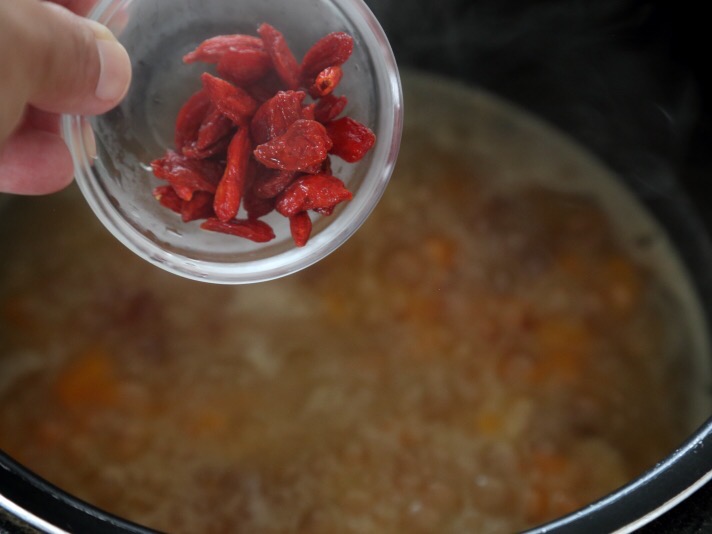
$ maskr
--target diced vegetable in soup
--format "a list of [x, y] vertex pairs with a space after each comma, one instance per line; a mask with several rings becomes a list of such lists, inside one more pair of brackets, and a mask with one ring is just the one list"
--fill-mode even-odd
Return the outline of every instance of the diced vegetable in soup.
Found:
[[702, 374], [692, 356], [705, 350], [696, 300], [664, 234], [601, 166], [557, 133], [487, 95], [418, 76], [404, 77], [408, 110], [400, 162], [383, 199], [366, 224], [343, 247], [313, 267], [285, 279], [249, 286], [213, 286], [174, 277], [133, 256], [95, 221], [75, 188], [48, 198], [14, 198], [0, 214], [0, 448], [53, 483], [113, 513], [164, 531], [194, 533], [418, 533], [513, 532], [568, 513], [620, 486], [669, 453], [699, 420], [693, 411], [700, 390], [690, 377]]

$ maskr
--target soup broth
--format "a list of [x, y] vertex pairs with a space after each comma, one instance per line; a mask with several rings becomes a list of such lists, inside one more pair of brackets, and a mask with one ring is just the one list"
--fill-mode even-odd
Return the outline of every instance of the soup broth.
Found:
[[174, 277], [133, 256], [95, 221], [76, 188], [44, 198], [14, 198], [3, 208], [0, 235], [0, 448], [49, 481], [114, 514], [164, 531], [284, 533], [512, 532], [566, 514], [624, 484], [673, 450], [698, 422], [707, 407], [699, 379], [709, 375], [702, 363], [708, 350], [698, 305], [685, 273], [663, 231], [600, 163], [553, 129], [487, 94], [416, 74], [404, 77], [407, 114], [400, 160], [385, 196], [364, 227], [339, 250], [313, 267], [287, 278], [251, 286], [213, 286]]

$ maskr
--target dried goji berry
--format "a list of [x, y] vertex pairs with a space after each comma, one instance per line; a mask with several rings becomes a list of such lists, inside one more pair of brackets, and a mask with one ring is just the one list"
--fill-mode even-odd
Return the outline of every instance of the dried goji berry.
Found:
[[333, 175], [331, 157], [327, 156], [322, 165], [321, 172], [318, 174], [322, 174]]
[[221, 112], [236, 124], [239, 125], [245, 124], [250, 119], [257, 109], [257, 102], [244, 90], [226, 81], [207, 73], [203, 73], [201, 79], [206, 90], [211, 100]]
[[301, 91], [280, 91], [271, 98], [263, 103], [256, 111], [251, 121], [251, 134], [254, 142], [258, 145], [265, 143], [274, 138], [284, 134], [290, 125], [303, 117], [302, 102], [307, 95]]
[[172, 186], [176, 194], [181, 200], [186, 201], [190, 201], [192, 198], [196, 190], [190, 187], [178, 184]]
[[185, 194], [181, 195], [180, 188], [191, 191], [205, 191], [214, 193], [223, 173], [223, 167], [220, 163], [208, 160], [196, 160], [180, 155], [173, 151], [169, 150], [164, 157], [153, 161], [151, 165], [154, 175], [158, 178], [168, 181], [182, 198], [185, 198]]
[[228, 136], [233, 132], [234, 126], [233, 122], [222, 114], [218, 108], [211, 102], [210, 107], [198, 131], [197, 138], [194, 142], [188, 143], [183, 149], [183, 154], [191, 158], [200, 159], [208, 158], [225, 151], [228, 145], [230, 140]]
[[218, 63], [221, 57], [227, 53], [249, 49], [263, 50], [263, 45], [262, 40], [258, 37], [238, 34], [232, 35], [223, 35], [210, 38], [204, 41], [193, 51], [185, 55], [182, 60], [186, 63], [191, 63], [199, 61], [210, 63]]
[[260, 198], [268, 199], [276, 197], [290, 185], [297, 175], [297, 172], [274, 170], [269, 169], [267, 174], [263, 174], [257, 178], [253, 186], [254, 195]]
[[243, 197], [243, 206], [247, 214], [249, 219], [258, 219], [272, 212], [275, 206], [275, 198], [261, 198], [256, 195], [254, 189], [250, 189]]
[[[275, 210], [289, 219], [290, 231], [296, 246], [304, 246], [311, 235], [312, 223], [308, 210], [330, 216], [338, 204], [351, 199], [352, 195], [341, 180], [333, 176], [330, 153], [350, 162], [358, 161], [374, 145], [375, 137], [367, 127], [347, 117], [339, 119], [347, 104], [347, 97], [332, 94], [343, 76], [342, 64], [347, 61], [353, 51], [353, 38], [342, 32], [333, 32], [318, 41], [308, 50], [300, 66], [292, 53], [283, 34], [267, 23], [258, 28], [259, 37], [236, 34], [209, 38], [183, 58], [186, 63], [197, 61], [215, 64], [219, 77], [206, 73], [202, 74], [203, 89], [192, 96], [181, 109], [176, 122], [175, 141], [177, 152], [170, 151], [151, 163], [155, 176], [170, 183], [154, 189], [154, 195], [160, 204], [180, 214], [184, 222], [204, 219], [201, 228], [262, 242], [274, 239], [272, 227], [258, 219]], [[301, 85], [316, 101], [305, 105], [306, 92], [295, 90]], [[242, 206], [248, 218], [236, 219]]]
[[[205, 148], [201, 149], [197, 147], [197, 143], [192, 143], [183, 148], [183, 155], [195, 159], [205, 159], [224, 154], [231, 140], [230, 136], [228, 135], [215, 143]], [[232, 125], [231, 120], [230, 123]]]
[[288, 218], [302, 211], [331, 208], [342, 202], [352, 199], [352, 193], [347, 189], [342, 181], [334, 176], [320, 174], [303, 176], [294, 181], [278, 198], [275, 210]]
[[302, 82], [306, 87], [310, 87], [317, 75], [322, 71], [328, 67], [340, 66], [348, 60], [352, 53], [353, 49], [353, 38], [349, 35], [343, 32], [335, 32], [327, 35], [315, 43], [307, 52], [302, 60], [301, 69], [301, 78]]
[[272, 62], [269, 55], [266, 51], [257, 49], [246, 49], [233, 52], [229, 52], [222, 56], [217, 65], [217, 71], [220, 76], [233, 83], [238, 85], [249, 84], [256, 82], [264, 77], [272, 69]]
[[175, 149], [181, 153], [185, 146], [193, 142], [197, 139], [198, 132], [208, 112], [211, 105], [210, 99], [206, 91], [201, 89], [201, 90], [192, 95], [181, 108], [176, 119], [175, 134]]
[[314, 83], [309, 90], [310, 96], [317, 98], [331, 94], [341, 81], [343, 74], [343, 70], [338, 66], [332, 66], [325, 69], [316, 76]]
[[297, 247], [303, 247], [307, 242], [310, 236], [312, 229], [312, 222], [307, 212], [304, 211], [289, 217], [290, 231], [294, 242]]
[[270, 168], [291, 171], [300, 171], [304, 172], [316, 165], [320, 165], [327, 156], [332, 144], [324, 126], [315, 121], [301, 119], [292, 123], [284, 134], [256, 147], [254, 154], [257, 161]]
[[156, 187], [153, 191], [153, 196], [163, 206], [177, 213], [181, 213], [184, 202], [177, 194], [171, 185]]
[[247, 171], [250, 158], [251, 145], [247, 128], [240, 128], [233, 138], [228, 148], [227, 161], [227, 166], [215, 193], [214, 202], [214, 210], [218, 219], [225, 221], [232, 219], [237, 215], [247, 179]]
[[217, 107], [213, 103], [199, 129], [196, 144], [197, 148], [202, 149], [208, 148], [231, 133], [234, 128], [232, 121], [223, 115]]
[[203, 191], [196, 191], [190, 201], [183, 202], [182, 207], [180, 211], [182, 220], [184, 222], [189, 222], [194, 220], [205, 219], [214, 216], [213, 203], [213, 195]]
[[297, 89], [299, 85], [300, 68], [285, 39], [284, 35], [269, 24], [263, 23], [257, 30], [263, 41], [265, 48], [269, 54], [277, 74], [288, 89]]
[[335, 155], [350, 163], [356, 162], [363, 158], [366, 153], [372, 148], [375, 143], [375, 135], [368, 127], [349, 117], [344, 117], [326, 124], [326, 129], [333, 143], [330, 152]]
[[315, 111], [315, 120], [324, 123], [330, 122], [340, 115], [346, 106], [348, 101], [345, 96], [336, 96], [332, 94], [321, 97], [316, 104]]
[[315, 113], [316, 105], [315, 103], [311, 103], [302, 107], [302, 118], [308, 120], [315, 120]]
[[329, 206], [331, 207], [321, 208], [314, 208], [313, 212], [314, 211], [319, 214], [323, 216], [330, 216], [332, 215], [335, 208], [335, 206]]
[[245, 220], [239, 219], [235, 219], [225, 222], [215, 218], [209, 218], [200, 225], [202, 229], [231, 235], [248, 239], [259, 243], [271, 241], [275, 236], [273, 229], [266, 223], [262, 221], [254, 219], [249, 219]]
[[270, 99], [279, 91], [285, 89], [283, 84], [275, 72], [271, 71], [264, 77], [260, 80], [251, 84], [247, 84], [244, 88], [256, 101], [262, 103]]

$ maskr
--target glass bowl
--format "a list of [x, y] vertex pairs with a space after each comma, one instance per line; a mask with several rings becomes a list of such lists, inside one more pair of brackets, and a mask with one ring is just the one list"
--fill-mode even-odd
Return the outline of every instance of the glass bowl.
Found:
[[[107, 25], [126, 48], [132, 60], [133, 82], [125, 100], [114, 110], [89, 120], [95, 139], [97, 156], [82, 130], [83, 118], [76, 116], [63, 116], [63, 134], [73, 157], [77, 182], [93, 211], [113, 235], [141, 257], [165, 270], [188, 278], [215, 283], [234, 284], [264, 281], [284, 276], [313, 264], [343, 244], [363, 223], [381, 197], [395, 165], [400, 142], [402, 121], [402, 92], [396, 63], [385, 33], [367, 6], [360, 0], [156, 0], [100, 0], [89, 17]], [[283, 32], [298, 61], [313, 43], [330, 32], [343, 31], [354, 37], [353, 56], [343, 65], [344, 76], [337, 92], [350, 98], [345, 113], [372, 129], [378, 141], [362, 161], [352, 165], [332, 157], [333, 174], [343, 180], [354, 195], [353, 200], [338, 207], [330, 217], [312, 216], [314, 224], [311, 238], [304, 248], [294, 247], [287, 219], [274, 212], [262, 219], [273, 227], [277, 238], [265, 244], [202, 230], [199, 221], [184, 224], [176, 214], [160, 206], [151, 194], [155, 187], [167, 183], [154, 178], [149, 163], [172, 148], [175, 121], [179, 108], [200, 86], [200, 73], [214, 69], [205, 63], [184, 64], [181, 57], [207, 38], [222, 34], [244, 33], [255, 35], [260, 23], [267, 22]]]

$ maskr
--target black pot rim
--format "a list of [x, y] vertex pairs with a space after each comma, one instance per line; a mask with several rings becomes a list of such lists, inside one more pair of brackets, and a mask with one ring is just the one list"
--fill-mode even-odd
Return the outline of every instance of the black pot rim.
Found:
[[14, 460], [0, 450], [0, 527], [2, 527], [2, 510], [6, 511], [10, 519], [22, 526], [30, 526], [42, 532], [54, 534], [66, 534], [76, 532], [99, 532], [109, 534], [147, 534], [157, 532], [106, 512], [68, 493], [40, 477]]
[[[604, 497], [566, 516], [527, 531], [528, 534], [591, 532], [633, 532], [671, 509], [712, 479], [712, 454], [707, 453], [712, 444], [712, 418], [710, 418], [683, 444], [670, 455], [639, 477]], [[0, 451], [0, 509], [4, 509], [13, 519], [43, 532], [58, 534], [73, 532], [87, 532], [147, 534], [158, 532], [103, 511], [69, 494], [30, 471]]]
[[669, 511], [712, 479], [712, 455], [707, 452], [712, 445], [712, 418], [710, 418], [686, 441], [670, 455], [639, 477], [604, 497], [566, 516], [528, 531], [529, 534], [588, 532], [633, 532]]

